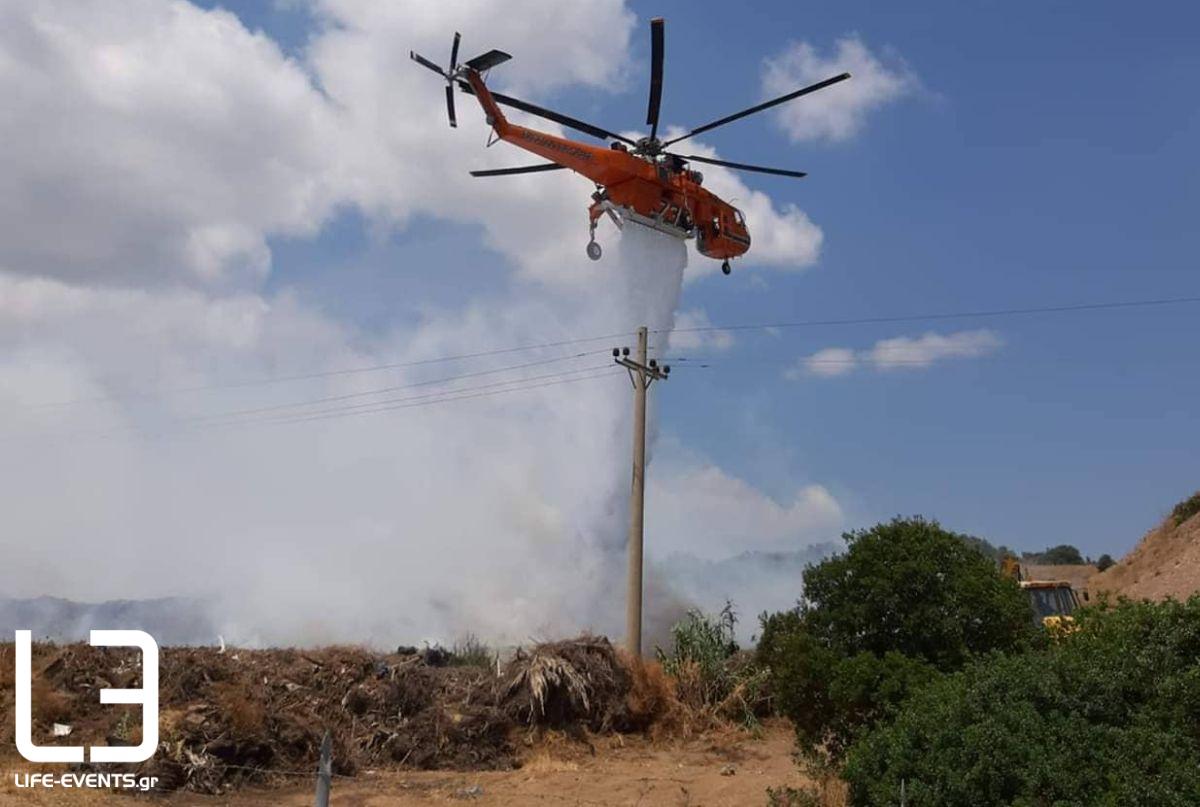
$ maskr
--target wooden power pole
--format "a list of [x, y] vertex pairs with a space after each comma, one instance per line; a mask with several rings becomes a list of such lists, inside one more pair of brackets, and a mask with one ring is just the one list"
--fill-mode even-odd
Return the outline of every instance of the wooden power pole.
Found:
[[635, 359], [629, 359], [629, 347], [613, 349], [614, 361], [627, 369], [634, 389], [632, 483], [630, 505], [631, 515], [628, 542], [628, 566], [626, 642], [628, 651], [635, 657], [641, 656], [643, 585], [643, 545], [645, 466], [645, 439], [647, 392], [653, 380], [666, 380], [671, 369], [665, 365], [660, 368], [655, 360], [648, 360], [648, 329], [644, 326], [638, 328]]

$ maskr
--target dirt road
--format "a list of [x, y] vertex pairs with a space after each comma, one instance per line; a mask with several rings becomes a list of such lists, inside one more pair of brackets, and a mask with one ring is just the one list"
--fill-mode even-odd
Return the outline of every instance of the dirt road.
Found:
[[[792, 759], [793, 735], [786, 725], [772, 724], [756, 739], [742, 732], [713, 735], [682, 742], [651, 744], [639, 738], [606, 738], [596, 741], [594, 754], [586, 744], [561, 739], [531, 748], [521, 769], [507, 772], [456, 773], [444, 772], [367, 773], [352, 780], [336, 779], [331, 803], [337, 807], [377, 807], [469, 804], [481, 807], [510, 807], [536, 805], [700, 805], [711, 807], [766, 804], [766, 787], [806, 783]], [[234, 807], [307, 807], [312, 804], [313, 785], [310, 781], [280, 789], [243, 791], [223, 797], [179, 794], [159, 799], [120, 797], [107, 793], [44, 791], [35, 793], [14, 789], [11, 776], [0, 789], [0, 803], [18, 805], [172, 805], [230, 805]]]

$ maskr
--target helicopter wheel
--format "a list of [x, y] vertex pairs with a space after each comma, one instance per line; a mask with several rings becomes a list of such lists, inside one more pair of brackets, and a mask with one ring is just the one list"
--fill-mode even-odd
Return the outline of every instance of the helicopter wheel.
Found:
[[730, 275], [732, 270], [729, 261], [725, 260], [721, 266], [722, 273], [726, 275]]
[[600, 260], [602, 253], [602, 249], [599, 243], [595, 241], [590, 241], [587, 245], [586, 250], [588, 257], [594, 261]]

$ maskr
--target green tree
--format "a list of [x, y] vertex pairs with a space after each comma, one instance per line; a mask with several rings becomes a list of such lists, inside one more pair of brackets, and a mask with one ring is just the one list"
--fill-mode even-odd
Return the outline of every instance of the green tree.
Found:
[[959, 534], [945, 530], [936, 522], [917, 517], [895, 520], [843, 536], [849, 550], [805, 570], [803, 610], [807, 627], [822, 644], [847, 656], [864, 651], [880, 656], [891, 651], [930, 663], [939, 670], [958, 669], [970, 654], [1011, 648], [1028, 637], [1031, 620], [1028, 603], [1015, 581], [1001, 577], [995, 564], [970, 547]]
[[1113, 566], [1115, 562], [1111, 555], [1107, 553], [1103, 553], [1097, 561], [1097, 567], [1099, 571], [1104, 571]]
[[1038, 650], [1021, 654], [994, 654], [920, 689], [896, 713], [893, 721], [876, 726], [849, 750], [844, 771], [855, 806], [898, 804], [902, 781], [908, 805], [972, 805], [1192, 805], [1200, 802], [1200, 596], [1185, 603], [1125, 603], [1078, 611], [1079, 630]]
[[781, 712], [792, 718], [802, 748], [820, 747], [835, 760], [860, 731], [889, 715], [906, 697], [942, 673], [959, 669], [975, 654], [1018, 648], [1035, 640], [1030, 607], [1015, 581], [1001, 577], [994, 562], [961, 536], [941, 528], [937, 523], [919, 517], [895, 520], [843, 535], [848, 551], [804, 570], [804, 598], [796, 610], [764, 617], [757, 661], [772, 670], [772, 688]]
[[1023, 557], [1036, 563], [1051, 565], [1079, 565], [1084, 564], [1085, 560], [1077, 548], [1067, 544], [1062, 544], [1047, 549], [1040, 553], [1026, 553]]

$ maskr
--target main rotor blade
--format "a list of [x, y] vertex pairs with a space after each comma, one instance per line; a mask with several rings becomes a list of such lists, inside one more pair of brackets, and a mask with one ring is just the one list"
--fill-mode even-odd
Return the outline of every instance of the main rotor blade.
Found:
[[476, 177], [482, 177], [503, 176], [551, 171], [564, 169], [565, 166], [555, 163], [546, 163], [534, 165], [499, 169], [494, 169], [471, 171], [470, 175]]
[[425, 67], [437, 73], [445, 79], [446, 75], [442, 68], [424, 57], [410, 50], [410, 58]]
[[722, 166], [735, 169], [791, 177], [802, 178], [808, 175], [804, 172], [784, 169], [772, 168], [726, 161], [695, 155], [688, 155], [683, 158], [692, 161]]
[[455, 32], [451, 51], [449, 72], [453, 74], [457, 67], [457, 58], [461, 36], [459, 32]]
[[482, 73], [512, 58], [509, 54], [496, 49], [492, 49], [487, 52], [467, 61], [465, 64], [478, 72]]
[[681, 136], [666, 142], [663, 146], [668, 146], [672, 144], [775, 106], [792, 100], [799, 97], [822, 89], [850, 78], [850, 73], [844, 73], [825, 80], [777, 98], [714, 121], [699, 127]]
[[[636, 142], [626, 137], [587, 123], [560, 113], [555, 112], [504, 94], [493, 92], [492, 95], [496, 102], [560, 124], [577, 130], [601, 139], [615, 139], [636, 146]], [[459, 85], [462, 90], [473, 95], [474, 91], [470, 84], [460, 80]]]
[[650, 138], [655, 140], [659, 121], [661, 101], [663, 73], [664, 43], [664, 18], [653, 18], [651, 22], [651, 66], [648, 110], [646, 123], [651, 126]]
[[446, 93], [447, 113], [448, 113], [449, 123], [452, 128], [457, 128], [454, 95], [453, 85], [447, 84], [445, 89]]

